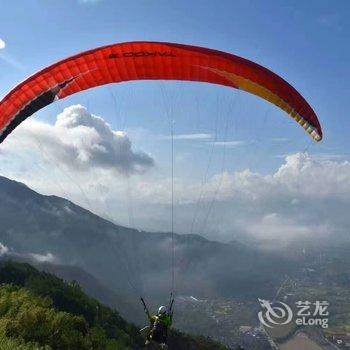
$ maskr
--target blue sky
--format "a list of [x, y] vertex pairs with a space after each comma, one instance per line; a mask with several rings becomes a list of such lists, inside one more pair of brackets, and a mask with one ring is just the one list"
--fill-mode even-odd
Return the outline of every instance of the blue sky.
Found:
[[[100, 116], [116, 130], [126, 130], [134, 148], [152, 155], [156, 162], [156, 170], [147, 176], [159, 181], [170, 175], [170, 143], [168, 137], [172, 118], [176, 135], [202, 134], [202, 138], [179, 137], [175, 140], [176, 176], [199, 182], [205, 177], [209, 155], [213, 152], [207, 177], [226, 171], [232, 173], [249, 169], [262, 175], [271, 174], [280, 168], [286, 154], [293, 154], [306, 150], [317, 158], [341, 162], [349, 159], [349, 131], [348, 110], [350, 69], [348, 64], [350, 57], [349, 34], [350, 3], [344, 0], [335, 2], [315, 0], [305, 1], [208, 1], [94, 0], [46, 1], [42, 0], [12, 1], [2, 0], [0, 15], [0, 37], [6, 45], [0, 51], [0, 95], [4, 95], [9, 89], [30, 74], [55, 61], [81, 51], [111, 43], [138, 40], [166, 41], [198, 45], [234, 53], [264, 65], [283, 77], [301, 92], [318, 114], [324, 131], [324, 140], [319, 144], [314, 144], [303, 131], [281, 111], [256, 97], [227, 88], [195, 83], [163, 82], [135, 82], [90, 90], [64, 100], [37, 113], [36, 119], [52, 125], [64, 107], [80, 103], [92, 113]], [[7, 163], [4, 175], [11, 175], [9, 169], [15, 166]]]

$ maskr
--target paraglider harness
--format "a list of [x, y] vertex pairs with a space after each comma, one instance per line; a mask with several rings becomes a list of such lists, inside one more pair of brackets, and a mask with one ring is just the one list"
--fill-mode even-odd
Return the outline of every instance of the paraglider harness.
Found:
[[164, 314], [159, 314], [151, 316], [151, 315], [143, 298], [141, 297], [140, 299], [142, 303], [147, 317], [150, 322], [150, 326], [143, 329], [148, 329], [146, 344], [153, 342], [158, 343], [162, 348], [166, 348], [167, 346], [168, 329], [172, 323], [173, 313], [174, 299], [172, 294], [171, 294], [168, 307], [167, 308], [167, 312]]

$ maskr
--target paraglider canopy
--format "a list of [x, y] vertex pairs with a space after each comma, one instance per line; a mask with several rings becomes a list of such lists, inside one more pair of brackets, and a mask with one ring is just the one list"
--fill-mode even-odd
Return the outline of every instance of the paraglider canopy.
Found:
[[276, 105], [287, 113], [307, 131], [315, 141], [320, 141], [322, 137], [322, 130], [316, 114], [304, 98], [299, 94], [297, 90], [276, 74], [258, 64], [248, 60], [225, 52], [199, 47], [172, 43], [150, 42], [129, 42], [110, 45], [87, 51], [65, 59], [47, 67], [28, 78], [8, 93], [0, 103], [0, 142], [4, 141], [7, 136], [23, 121], [37, 111], [55, 101], [80, 91], [101, 85], [134, 80], [182, 80], [204, 82], [228, 86], [246, 91], [258, 96]]

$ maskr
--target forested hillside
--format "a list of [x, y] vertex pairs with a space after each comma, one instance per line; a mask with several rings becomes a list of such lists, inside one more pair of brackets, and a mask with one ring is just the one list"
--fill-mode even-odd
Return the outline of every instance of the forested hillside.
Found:
[[[11, 261], [2, 261], [0, 265], [0, 349], [70, 349], [74, 350], [101, 349], [116, 349], [120, 350], [129, 349], [142, 349], [144, 340], [141, 336], [137, 327], [123, 319], [118, 312], [103, 305], [96, 300], [87, 296], [76, 282], [67, 283], [51, 274], [38, 271], [30, 265]], [[173, 330], [169, 339], [169, 349], [185, 350], [200, 349], [206, 350], [217, 349], [224, 349], [226, 348], [206, 338], [189, 336]]]

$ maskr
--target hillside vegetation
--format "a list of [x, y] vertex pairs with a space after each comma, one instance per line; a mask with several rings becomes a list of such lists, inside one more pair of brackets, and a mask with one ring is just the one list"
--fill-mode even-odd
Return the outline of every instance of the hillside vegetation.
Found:
[[[103, 305], [96, 300], [87, 296], [76, 282], [67, 283], [51, 274], [38, 271], [30, 265], [11, 261], [2, 261], [0, 267], [0, 349], [61, 349], [81, 350], [94, 349], [120, 350], [129, 349], [142, 349], [144, 340], [139, 334], [137, 327], [127, 322], [115, 311]], [[200, 349], [207, 350], [226, 348], [204, 337], [193, 337], [174, 331], [169, 336], [169, 349], [185, 350]]]

